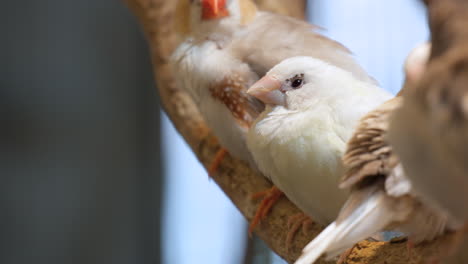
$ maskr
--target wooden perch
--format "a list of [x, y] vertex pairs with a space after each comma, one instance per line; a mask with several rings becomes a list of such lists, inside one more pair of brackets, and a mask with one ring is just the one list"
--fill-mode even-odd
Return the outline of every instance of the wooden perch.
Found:
[[[169, 58], [171, 53], [177, 45], [173, 28], [175, 0], [125, 0], [137, 16], [144, 29], [150, 48], [156, 82], [163, 107], [177, 129], [185, 139], [201, 162], [206, 168], [220, 147], [214, 137], [204, 123], [198, 111], [189, 96], [176, 87], [168, 63]], [[251, 221], [259, 201], [250, 200], [252, 194], [272, 186], [264, 177], [251, 170], [243, 163], [234, 159], [228, 155], [223, 161], [218, 172], [212, 177], [247, 219]], [[289, 262], [293, 262], [299, 255], [304, 245], [323, 229], [319, 225], [313, 225], [310, 232], [306, 235], [299, 232], [290, 248], [285, 247], [288, 217], [301, 211], [284, 197], [273, 209], [271, 214], [255, 230], [256, 235], [263, 239], [272, 250]], [[421, 256], [433, 254], [444, 243], [445, 238], [432, 243], [416, 247], [409, 259], [405, 243], [363, 242], [358, 244], [348, 258], [347, 263], [421, 263]], [[298, 17], [304, 19], [305, 0], [257, 0], [259, 8]], [[458, 0], [429, 1], [430, 20], [452, 19], [448, 12], [436, 12], [445, 5], [456, 4]], [[439, 30], [450, 30], [446, 27], [440, 27]], [[437, 3], [437, 7], [432, 8], [433, 3]], [[460, 19], [466, 19], [464, 14]], [[434, 41], [443, 41], [438, 38]], [[321, 263], [333, 263], [322, 261]]]

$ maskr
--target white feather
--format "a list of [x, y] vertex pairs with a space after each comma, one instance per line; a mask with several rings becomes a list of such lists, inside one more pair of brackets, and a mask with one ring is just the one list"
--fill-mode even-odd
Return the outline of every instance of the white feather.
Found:
[[268, 107], [257, 120], [249, 131], [247, 138], [247, 145], [250, 150], [259, 169], [272, 180], [275, 185], [284, 192], [289, 199], [314, 220], [322, 224], [328, 224], [335, 219], [348, 195], [347, 191], [336, 188], [343, 173], [341, 157], [358, 121], [362, 116], [390, 98], [389, 94], [377, 86], [357, 80], [352, 74], [322, 61], [309, 57], [295, 57], [286, 60], [272, 68], [267, 75], [274, 75], [282, 80], [299, 73], [304, 73], [304, 80], [306, 84], [300, 89], [286, 92], [287, 106], [276, 106]]
[[303, 249], [303, 254], [294, 264], [307, 264], [314, 263], [321, 255], [326, 254], [327, 258], [331, 258], [339, 254], [352, 246], [359, 241], [364, 239], [386, 227], [389, 223], [406, 217], [409, 212], [405, 210], [395, 213], [393, 204], [394, 200], [389, 200], [384, 191], [375, 191], [363, 202], [347, 217], [337, 222], [336, 221], [331, 224]]

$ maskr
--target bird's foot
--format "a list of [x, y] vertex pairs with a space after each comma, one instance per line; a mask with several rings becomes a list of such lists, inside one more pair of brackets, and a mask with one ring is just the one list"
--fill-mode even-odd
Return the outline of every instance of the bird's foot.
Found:
[[286, 239], [286, 248], [289, 249], [295, 236], [301, 227], [302, 227], [302, 232], [307, 235], [307, 231], [310, 230], [310, 227], [313, 223], [312, 219], [308, 216], [303, 213], [299, 213], [289, 217], [287, 227], [288, 225], [288, 231]]
[[249, 229], [249, 235], [251, 235], [255, 227], [267, 216], [270, 211], [272, 207], [279, 199], [283, 194], [283, 192], [279, 190], [276, 186], [274, 186], [269, 189], [264, 191], [253, 194], [252, 199], [258, 199], [263, 198], [257, 210], [253, 219], [250, 224]]
[[217, 152], [214, 159], [210, 165], [208, 169], [208, 174], [211, 178], [212, 177], [219, 167], [219, 166], [221, 162], [225, 156], [227, 152], [228, 151], [224, 148], [220, 148]]

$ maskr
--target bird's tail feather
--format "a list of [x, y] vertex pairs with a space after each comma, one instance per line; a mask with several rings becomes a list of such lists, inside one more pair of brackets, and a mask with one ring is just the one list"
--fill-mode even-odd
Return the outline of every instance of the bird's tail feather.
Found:
[[364, 192], [353, 193], [341, 211], [337, 221], [332, 223], [304, 248], [301, 256], [294, 264], [309, 264], [313, 263], [323, 254], [327, 254], [327, 258], [331, 258], [351, 247], [356, 243], [370, 236], [386, 227], [392, 220], [392, 211], [389, 203], [384, 191], [373, 189]]

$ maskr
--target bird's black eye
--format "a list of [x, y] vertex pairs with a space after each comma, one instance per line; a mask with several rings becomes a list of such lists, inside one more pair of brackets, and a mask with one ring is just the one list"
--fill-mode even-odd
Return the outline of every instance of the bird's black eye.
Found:
[[291, 86], [294, 88], [297, 88], [301, 86], [302, 84], [302, 79], [296, 79], [292, 82]]
[[291, 87], [295, 89], [297, 89], [301, 87], [302, 87], [304, 81], [303, 80], [303, 74], [298, 75], [294, 76], [295, 77], [291, 79]]

